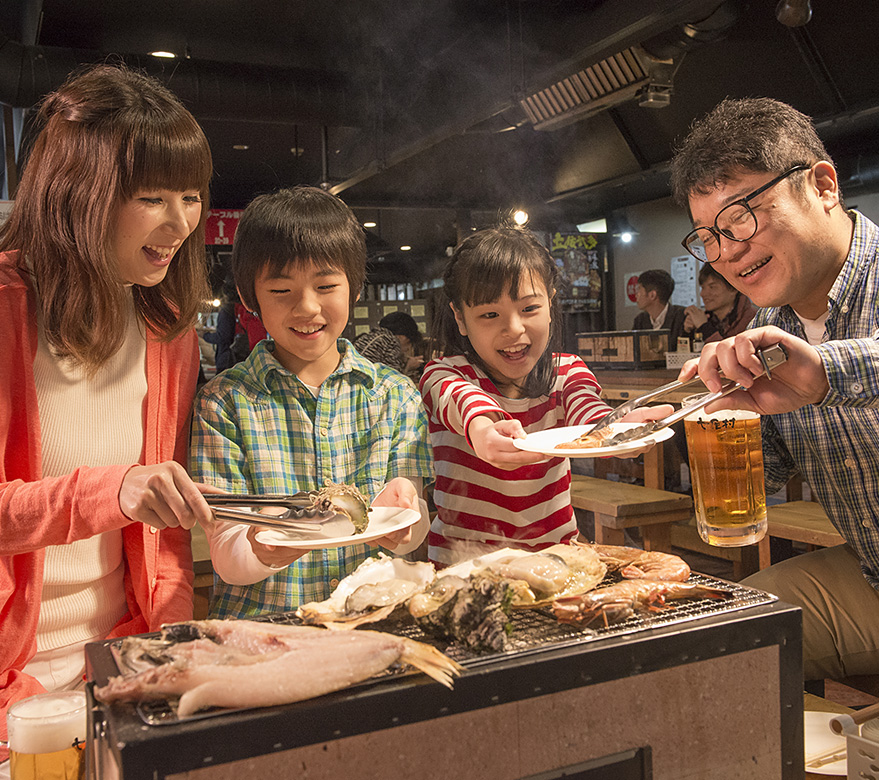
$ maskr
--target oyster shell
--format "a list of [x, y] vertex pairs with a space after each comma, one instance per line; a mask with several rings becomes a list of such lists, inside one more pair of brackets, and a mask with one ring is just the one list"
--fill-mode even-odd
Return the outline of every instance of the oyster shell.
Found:
[[408, 609], [418, 625], [427, 634], [448, 641], [455, 641], [477, 652], [488, 651], [501, 652], [506, 649], [513, 628], [509, 617], [514, 593], [510, 583], [487, 572], [477, 572], [467, 578], [450, 575], [440, 576], [424, 591], [413, 596], [408, 603]]
[[368, 498], [361, 493], [355, 486], [328, 481], [322, 488], [314, 493], [314, 505], [321, 509], [330, 503], [338, 512], [347, 516], [354, 525], [354, 534], [365, 532], [369, 522], [368, 513], [370, 509]]
[[444, 574], [467, 577], [481, 571], [488, 571], [510, 582], [514, 591], [513, 606], [520, 608], [545, 606], [560, 598], [582, 594], [592, 589], [603, 580], [608, 570], [594, 550], [582, 545], [558, 544], [537, 552], [506, 548], [455, 565], [444, 570]]
[[354, 628], [359, 625], [384, 619], [414, 594], [421, 592], [434, 580], [436, 572], [433, 564], [425, 562], [411, 562], [402, 558], [393, 558], [380, 552], [377, 557], [371, 557], [362, 563], [349, 575], [341, 580], [328, 599], [320, 602], [311, 602], [300, 606], [295, 614], [307, 624], [318, 624], [341, 628]]

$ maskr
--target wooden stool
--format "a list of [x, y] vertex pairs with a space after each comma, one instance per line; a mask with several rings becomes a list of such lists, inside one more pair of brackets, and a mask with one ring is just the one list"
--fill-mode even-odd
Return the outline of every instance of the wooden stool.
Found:
[[806, 544], [812, 548], [836, 546], [845, 542], [833, 525], [819, 503], [811, 501], [790, 501], [768, 507], [768, 536], [790, 540]]
[[688, 495], [636, 485], [622, 483], [580, 475], [572, 475], [571, 493], [572, 507], [593, 513], [595, 523], [595, 539], [597, 543], [620, 545], [624, 544], [624, 529], [635, 527], [640, 529], [644, 549], [671, 552], [671, 524], [688, 519], [692, 513], [692, 499]]
[[721, 547], [710, 545], [703, 541], [698, 532], [695, 516], [691, 516], [688, 522], [673, 525], [671, 529], [671, 542], [673, 546], [708, 556], [731, 561], [733, 568], [733, 580], [738, 581], [771, 564], [770, 557], [769, 538], [768, 534], [758, 544], [739, 547]]

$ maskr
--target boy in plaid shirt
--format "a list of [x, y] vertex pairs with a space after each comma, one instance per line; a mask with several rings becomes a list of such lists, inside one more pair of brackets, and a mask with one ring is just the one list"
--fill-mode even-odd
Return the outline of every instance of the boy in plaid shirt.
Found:
[[[423, 479], [431, 476], [432, 466], [426, 419], [417, 389], [398, 372], [362, 358], [347, 340], [340, 337], [365, 278], [366, 252], [363, 230], [351, 211], [339, 199], [316, 187], [296, 187], [257, 197], [244, 211], [236, 233], [231, 266], [242, 302], [261, 317], [269, 335], [245, 360], [211, 380], [196, 397], [191, 440], [190, 469], [193, 478], [235, 493], [288, 494], [315, 489], [330, 481], [355, 485], [377, 505], [419, 509], [423, 516], [415, 526], [376, 541], [399, 554], [416, 548], [426, 535], [428, 524], [425, 502], [419, 500]], [[211, 617], [241, 617], [293, 609], [301, 603], [326, 598], [341, 579], [370, 555], [370, 547], [362, 543], [330, 549], [302, 550], [263, 544], [254, 539], [259, 528], [217, 521], [208, 531], [215, 581]]]

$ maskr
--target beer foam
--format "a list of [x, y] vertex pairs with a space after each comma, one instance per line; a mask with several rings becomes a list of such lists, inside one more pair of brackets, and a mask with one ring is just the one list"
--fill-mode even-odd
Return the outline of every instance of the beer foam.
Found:
[[702, 409], [698, 409], [683, 419], [694, 421], [704, 420], [704, 421], [727, 420], [743, 421], [759, 419], [760, 415], [754, 412], [746, 410], [723, 409], [708, 413]]
[[40, 754], [64, 750], [77, 740], [85, 740], [87, 726], [85, 693], [78, 691], [67, 691], [34, 696], [20, 701], [8, 710], [7, 719], [9, 748], [21, 754]]

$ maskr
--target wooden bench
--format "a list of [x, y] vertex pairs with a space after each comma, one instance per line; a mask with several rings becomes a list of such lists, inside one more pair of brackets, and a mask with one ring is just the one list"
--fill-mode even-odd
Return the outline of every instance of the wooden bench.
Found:
[[834, 546], [845, 542], [833, 526], [820, 504], [810, 501], [797, 500], [769, 506], [767, 510], [767, 535], [757, 545], [725, 548], [710, 546], [699, 537], [694, 517], [687, 523], [673, 526], [671, 530], [671, 543], [675, 547], [733, 561], [733, 578], [739, 580], [770, 565], [770, 538], [783, 539], [808, 545], [812, 548]]
[[571, 496], [573, 508], [593, 513], [595, 528], [596, 543], [624, 545], [625, 529], [639, 527], [645, 550], [671, 551], [671, 529], [674, 523], [686, 520], [692, 515], [692, 500], [689, 495], [580, 475], [572, 475]]

